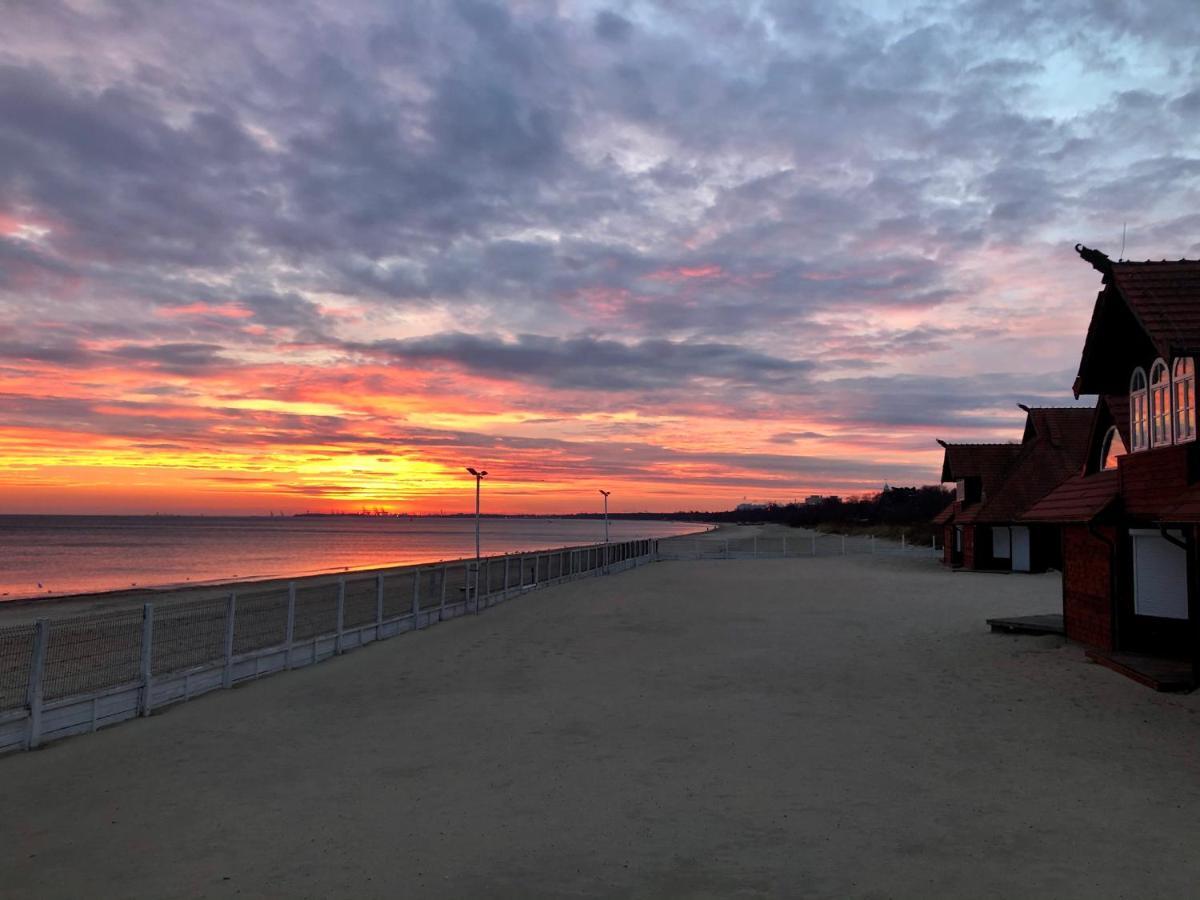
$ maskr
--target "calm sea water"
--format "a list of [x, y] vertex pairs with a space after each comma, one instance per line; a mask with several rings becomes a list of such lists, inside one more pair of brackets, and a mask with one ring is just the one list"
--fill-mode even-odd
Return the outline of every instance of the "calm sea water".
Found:
[[[319, 518], [0, 516], [0, 601], [38, 596], [264, 577], [289, 577], [341, 570], [462, 558], [474, 555], [474, 520], [470, 518], [389, 518], [323, 517]], [[481, 538], [483, 555], [596, 543], [604, 539], [604, 523], [593, 519], [482, 519]], [[646, 537], [661, 537], [703, 530], [694, 523], [611, 520], [610, 531], [612, 541]]]

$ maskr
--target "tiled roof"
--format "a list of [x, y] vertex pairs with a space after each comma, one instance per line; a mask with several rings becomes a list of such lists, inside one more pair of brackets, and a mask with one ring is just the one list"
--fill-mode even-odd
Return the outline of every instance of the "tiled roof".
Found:
[[[1134, 342], [1168, 360], [1176, 356], [1200, 353], [1200, 260], [1152, 261], [1135, 262], [1110, 260], [1104, 253], [1077, 245], [1079, 254], [1104, 275], [1104, 288], [1098, 296], [1089, 325], [1075, 387], [1076, 394], [1105, 391], [1103, 371], [1109, 362], [1114, 341]], [[1130, 327], [1144, 332], [1144, 337], [1127, 334]], [[1127, 372], [1121, 372], [1121, 378], [1129, 377]], [[1122, 301], [1128, 312], [1120, 308]]]
[[989, 495], [1002, 479], [1009, 465], [1020, 452], [1021, 445], [1016, 443], [996, 444], [954, 444], [944, 443], [945, 455], [941, 481], [947, 482], [969, 477], [981, 477], [983, 491]]
[[1129, 413], [1129, 396], [1126, 392], [1122, 394], [1111, 394], [1103, 395], [1101, 399], [1107, 405], [1124, 445], [1128, 448], [1131, 444]]
[[956, 523], [1004, 523], [1017, 521], [1023, 512], [1069, 477], [1082, 472], [1087, 454], [1095, 409], [1083, 407], [1055, 407], [1031, 408], [1022, 406], [1028, 414], [1022, 444], [946, 444], [942, 480], [947, 481], [974, 475], [982, 477], [983, 498], [980, 503], [957, 507], [952, 516]]
[[1112, 280], [1146, 330], [1161, 356], [1168, 359], [1179, 353], [1189, 353], [1200, 349], [1200, 261], [1181, 260], [1154, 262], [1111, 262]]
[[1196, 485], [1184, 491], [1177, 503], [1164, 509], [1157, 519], [1163, 523], [1200, 523], [1200, 485]]
[[1025, 442], [1021, 445], [1019, 454], [1007, 470], [1004, 480], [987, 498], [975, 515], [978, 521], [999, 523], [1015, 521], [1031, 506], [1068, 478], [1082, 472], [1089, 444], [1094, 408], [1077, 407], [1073, 408], [1029, 408]]
[[1071, 477], [1034, 504], [1021, 516], [1021, 520], [1060, 523], [1088, 522], [1095, 518], [1114, 501], [1120, 490], [1118, 470], [1109, 470], [1086, 476], [1078, 475]]
[[939, 513], [931, 520], [933, 525], [942, 525], [950, 523], [954, 519], [955, 503], [953, 500]]

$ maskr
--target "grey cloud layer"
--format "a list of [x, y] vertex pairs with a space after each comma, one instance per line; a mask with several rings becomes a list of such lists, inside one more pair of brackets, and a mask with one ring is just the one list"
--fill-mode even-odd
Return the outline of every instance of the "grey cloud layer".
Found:
[[[626, 392], [625, 403], [659, 403], [674, 388], [682, 408], [699, 382], [736, 417], [817, 411], [835, 421], [989, 427], [989, 405], [1048, 390], [1032, 376], [927, 377], [917, 374], [920, 358], [952, 348], [965, 332], [928, 323], [973, 303], [980, 270], [1027, 263], [1079, 240], [1109, 245], [1129, 220], [1132, 252], [1176, 256], [1200, 251], [1198, 29], [1191, 3], [1056, 4], [898, 4], [888, 13], [784, 2], [579, 5], [454, 0], [77, 5], [47, 0], [11, 5], [0, 50], [0, 213], [49, 229], [45, 235], [0, 236], [0, 312], [14, 331], [0, 334], [13, 357], [80, 366], [97, 357], [79, 346], [86, 335], [117, 341], [103, 356], [178, 373], [196, 372], [278, 341], [460, 368], [574, 392]], [[453, 331], [416, 338], [364, 334], [324, 313], [329, 296], [361, 304], [368, 322], [401, 322], [435, 309], [464, 323]], [[171, 316], [196, 302], [235, 305], [246, 317]], [[911, 329], [879, 326], [879, 312], [909, 310], [927, 318]], [[858, 342], [829, 324], [831, 314], [862, 320]], [[847, 371], [864, 368], [870, 377], [820, 377], [815, 361]], [[909, 374], [870, 375], [880, 365]]]

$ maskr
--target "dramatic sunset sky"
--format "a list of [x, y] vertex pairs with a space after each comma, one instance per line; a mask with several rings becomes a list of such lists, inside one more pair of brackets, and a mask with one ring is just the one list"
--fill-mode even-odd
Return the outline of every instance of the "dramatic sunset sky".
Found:
[[937, 482], [941, 453], [934, 440], [1017, 440], [1024, 417], [1015, 405], [1066, 403], [1099, 276], [1071, 250], [1077, 240], [1118, 255], [1125, 222], [1128, 258], [1200, 256], [1200, 22], [1194, 2], [819, 3], [585, 2], [455, 0], [367, 2], [1, 0], [0, 21], [0, 512], [268, 512], [383, 506], [396, 511], [466, 511], [474, 501], [466, 464], [489, 469], [485, 509], [515, 512], [597, 509], [602, 486], [616, 510], [700, 508]]

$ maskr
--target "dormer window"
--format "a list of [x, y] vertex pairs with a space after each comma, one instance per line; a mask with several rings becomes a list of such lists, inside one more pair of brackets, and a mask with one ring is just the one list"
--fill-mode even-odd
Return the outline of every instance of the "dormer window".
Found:
[[1109, 470], [1117, 468], [1117, 459], [1126, 454], [1126, 448], [1117, 428], [1114, 426], [1109, 428], [1103, 440], [1101, 452], [1101, 470]]
[[956, 498], [960, 503], [967, 504], [978, 502], [982, 499], [982, 479], [978, 476], [968, 476], [957, 481], [956, 488]]
[[1129, 402], [1130, 418], [1131, 450], [1135, 452], [1146, 449], [1149, 445], [1148, 436], [1147, 401], [1147, 385], [1145, 371], [1139, 367], [1135, 369], [1131, 378]]
[[1180, 443], [1196, 440], [1196, 415], [1194, 363], [1192, 357], [1181, 357], [1175, 360], [1173, 370], [1175, 439]]
[[1159, 358], [1151, 368], [1149, 395], [1149, 412], [1151, 428], [1151, 445], [1157, 447], [1172, 444], [1171, 381], [1166, 363]]

